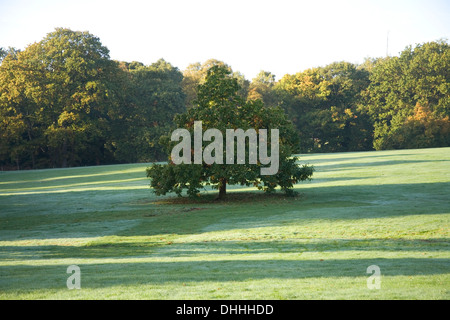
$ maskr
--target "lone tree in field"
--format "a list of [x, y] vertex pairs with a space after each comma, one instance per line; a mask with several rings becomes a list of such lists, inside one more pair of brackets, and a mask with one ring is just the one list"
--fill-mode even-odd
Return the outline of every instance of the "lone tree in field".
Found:
[[[197, 99], [193, 107], [189, 109], [186, 113], [175, 116], [174, 121], [177, 128], [189, 130], [190, 136], [188, 140], [193, 142], [188, 150], [183, 149], [183, 157], [187, 162], [176, 164], [169, 155], [169, 163], [164, 165], [156, 164], [147, 169], [147, 175], [151, 180], [151, 186], [157, 195], [163, 195], [173, 192], [180, 196], [185, 188], [189, 196], [196, 196], [205, 185], [210, 185], [219, 190], [219, 199], [225, 198], [227, 184], [233, 185], [254, 186], [266, 192], [273, 192], [278, 185], [289, 195], [293, 194], [293, 185], [300, 181], [311, 179], [313, 172], [313, 167], [305, 165], [299, 166], [297, 157], [291, 156], [297, 151], [298, 135], [293, 125], [285, 116], [284, 111], [280, 108], [266, 108], [260, 100], [246, 101], [238, 94], [240, 87], [237, 80], [231, 76], [230, 71], [223, 67], [215, 66], [208, 70], [205, 82], [198, 87]], [[255, 147], [255, 140], [251, 141], [251, 137], [240, 139], [245, 145], [245, 161], [236, 162], [236, 157], [240, 151], [235, 148], [240, 143], [234, 145], [234, 164], [227, 164], [232, 152], [224, 147], [221, 151], [210, 146], [217, 145], [220, 133], [224, 140], [228, 129], [260, 133], [260, 140], [262, 131], [270, 132], [274, 129], [278, 129], [279, 134], [278, 147], [277, 171], [272, 174], [262, 174], [262, 169], [270, 167], [265, 161], [246, 161], [254, 158], [255, 153], [259, 153], [261, 145]], [[203, 132], [209, 129], [215, 129], [216, 135], [203, 136], [200, 147], [194, 149], [195, 131], [198, 135], [198, 124], [200, 120]], [[177, 145], [177, 141], [172, 141], [170, 136], [161, 137], [161, 143], [166, 146], [169, 153]], [[273, 146], [276, 141], [268, 133], [265, 137], [266, 151], [273, 154]], [[212, 162], [205, 162], [204, 157], [207, 152], [216, 161]], [[198, 148], [201, 152], [199, 161]]]

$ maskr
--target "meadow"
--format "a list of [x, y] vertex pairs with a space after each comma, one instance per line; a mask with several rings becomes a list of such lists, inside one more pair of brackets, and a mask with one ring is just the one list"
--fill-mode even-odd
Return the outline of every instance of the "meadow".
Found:
[[[151, 163], [6, 172], [0, 172], [0, 299], [338, 299], [450, 299], [450, 254], [449, 250], [450, 202], [450, 148], [428, 149], [301, 155], [301, 163], [313, 164], [316, 170], [312, 181], [296, 184], [297, 197], [286, 197], [279, 193], [268, 195], [252, 188], [229, 186], [227, 201], [214, 201], [217, 191], [205, 189], [200, 199], [194, 201], [173, 196], [156, 197], [151, 191], [145, 170]], [[66, 285], [69, 265], [78, 265], [81, 271], [81, 289], [69, 290]], [[377, 265], [381, 273], [380, 289], [369, 289], [367, 267]]]

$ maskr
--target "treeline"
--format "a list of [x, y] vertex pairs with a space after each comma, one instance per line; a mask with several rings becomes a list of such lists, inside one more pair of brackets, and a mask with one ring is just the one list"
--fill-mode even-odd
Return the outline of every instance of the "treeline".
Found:
[[148, 161], [164, 158], [158, 142], [159, 137], [171, 127], [174, 114], [185, 111], [184, 94], [182, 90], [183, 75], [179, 70], [161, 59], [149, 66], [136, 62], [128, 63], [111, 60], [107, 49], [98, 38], [86, 32], [76, 32], [66, 29], [57, 29], [39, 42], [31, 45], [21, 52], [7, 49], [0, 67], [0, 164], [6, 168], [33, 168], [60, 167]]
[[[21, 52], [12, 48], [0, 50], [0, 165], [4, 169], [43, 168], [166, 160], [166, 152], [159, 143], [159, 138], [174, 129], [173, 115], [184, 112], [195, 104], [198, 84], [203, 83], [209, 68], [216, 65], [232, 68], [219, 60], [191, 64], [183, 72], [162, 59], [148, 66], [138, 62], [121, 62], [110, 59], [109, 52], [98, 38], [86, 32], [77, 32], [66, 29], [57, 29]], [[238, 72], [232, 72], [241, 87], [239, 93], [246, 100], [262, 100], [265, 106], [281, 106], [297, 128], [300, 139], [298, 152], [334, 152], [450, 146], [450, 49], [447, 41], [437, 41], [406, 48], [398, 57], [367, 59], [360, 65], [344, 62], [333, 63], [327, 66], [309, 69], [292, 75], [288, 74], [277, 81], [271, 72], [261, 71], [251, 82]]]

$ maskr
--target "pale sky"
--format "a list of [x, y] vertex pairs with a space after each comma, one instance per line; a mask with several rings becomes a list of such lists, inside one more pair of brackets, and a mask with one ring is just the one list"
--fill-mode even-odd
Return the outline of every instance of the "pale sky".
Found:
[[190, 63], [203, 62], [211, 58], [222, 60], [250, 80], [261, 70], [270, 71], [279, 79], [286, 73], [293, 74], [309, 68], [326, 65], [335, 61], [363, 62], [364, 58], [385, 56], [387, 51], [391, 55], [398, 55], [406, 46], [450, 37], [450, 0], [334, 0], [298, 1], [280, 0], [267, 1], [237, 0], [170, 0], [148, 1], [128, 0], [124, 1], [88, 0], [67, 1], [63, 0], [0, 0], [0, 47], [14, 47], [23, 49], [31, 43], [39, 41], [58, 26], [80, 31], [88, 31], [99, 38], [104, 46], [108, 47], [112, 59], [126, 61], [140, 61], [147, 65], [163, 58], [183, 71]]

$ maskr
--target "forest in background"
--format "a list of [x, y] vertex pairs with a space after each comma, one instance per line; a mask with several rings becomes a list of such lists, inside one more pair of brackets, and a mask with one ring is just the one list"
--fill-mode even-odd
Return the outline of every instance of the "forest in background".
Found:
[[0, 165], [2, 170], [61, 167], [158, 161], [167, 160], [166, 150], [159, 144], [160, 137], [175, 129], [173, 119], [175, 114], [183, 113], [195, 104], [198, 86], [203, 82], [210, 67], [217, 65], [227, 67], [240, 85], [239, 94], [246, 100], [262, 100], [265, 108], [280, 106], [296, 126], [299, 136], [298, 153], [338, 152], [437, 147], [450, 147], [450, 48], [447, 40], [440, 40], [407, 47], [396, 57], [367, 58], [361, 65], [346, 62], [337, 62], [291, 74], [286, 74], [278, 81], [270, 71], [262, 71], [251, 81], [222, 61], [212, 59], [202, 63], [193, 63], [182, 71], [161, 59], [150, 65], [112, 60], [107, 49], [96, 36], [89, 33], [57, 28], [40, 41], [32, 44], [22, 51], [11, 48], [0, 48]]

